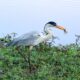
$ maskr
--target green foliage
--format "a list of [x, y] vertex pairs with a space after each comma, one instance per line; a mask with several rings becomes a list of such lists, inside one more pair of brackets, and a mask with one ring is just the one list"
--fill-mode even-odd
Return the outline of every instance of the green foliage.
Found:
[[[75, 44], [75, 43], [64, 46], [62, 45], [57, 46], [53, 46], [50, 44], [42, 43], [39, 45], [34, 47], [32, 51], [30, 53], [29, 50], [27, 47], [20, 46], [22, 47], [1, 47], [0, 50], [0, 80], [80, 80], [80, 47], [79, 47], [80, 45], [76, 42], [78, 44]], [[7, 40], [9, 40], [8, 38]], [[11, 38], [10, 40], [12, 40]], [[29, 63], [30, 61], [30, 65]]]
[[[25, 61], [24, 56], [23, 58], [21, 54], [20, 56], [20, 52], [14, 47], [4, 48], [0, 48], [0, 80], [80, 80], [80, 50], [77, 50], [76, 44], [74, 47], [74, 45], [62, 46], [55, 46], [51, 47], [50, 45], [46, 44], [42, 44], [39, 46], [34, 48], [31, 53], [31, 57], [29, 58], [31, 58], [30, 63], [31, 61], [30, 67], [31, 65], [31, 72], [29, 72], [29, 67], [28, 62]], [[26, 49], [22, 47], [23, 48], [19, 48], [22, 54], [26, 56], [26, 59], [28, 59], [28, 49]]]
[[0, 49], [2, 47], [6, 47], [4, 46], [15, 38], [17, 33], [16, 33], [12, 32], [14, 33], [8, 34], [5, 36], [1, 38], [0, 39]]

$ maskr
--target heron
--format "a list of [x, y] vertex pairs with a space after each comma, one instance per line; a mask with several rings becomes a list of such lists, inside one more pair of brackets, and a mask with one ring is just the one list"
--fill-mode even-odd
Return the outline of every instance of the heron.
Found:
[[54, 27], [64, 31], [66, 33], [67, 32], [65, 28], [61, 26], [60, 26], [55, 22], [51, 21], [47, 23], [46, 23], [44, 27], [44, 31], [45, 35], [41, 35], [40, 33], [36, 32], [35, 31], [24, 34], [17, 38], [16, 38], [6, 45], [7, 46], [23, 46], [21, 45], [26, 46], [30, 46], [30, 50], [32, 50], [32, 48], [40, 43], [47, 41], [53, 37], [53, 33], [51, 29], [50, 30], [51, 26], [53, 28]]
[[[53, 33], [51, 29], [52, 28], [57, 28], [64, 31], [66, 33], [67, 32], [65, 28], [63, 26], [59, 26], [56, 22], [52, 21], [47, 22], [44, 26], [44, 33], [46, 33], [42, 35], [39, 33], [34, 31], [29, 33], [24, 34], [17, 38], [16, 38], [6, 45], [9, 46], [29, 46], [29, 50], [30, 52], [33, 48], [35, 46], [43, 42], [45, 42], [49, 40], [50, 39], [52, 39], [53, 35]], [[30, 58], [29, 59], [29, 66], [30, 64]], [[30, 54], [28, 55], [30, 56]]]

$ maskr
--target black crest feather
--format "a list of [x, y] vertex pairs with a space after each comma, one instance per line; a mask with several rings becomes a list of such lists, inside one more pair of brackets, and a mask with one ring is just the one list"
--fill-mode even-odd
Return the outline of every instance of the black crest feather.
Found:
[[50, 24], [54, 26], [57, 26], [56, 22], [51, 21], [46, 24]]

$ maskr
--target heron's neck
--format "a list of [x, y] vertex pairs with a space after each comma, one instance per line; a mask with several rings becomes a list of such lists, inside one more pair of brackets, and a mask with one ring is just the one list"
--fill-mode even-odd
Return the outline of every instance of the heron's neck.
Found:
[[53, 34], [52, 33], [52, 32], [49, 27], [47, 24], [44, 28], [44, 32], [47, 34], [42, 37], [38, 38], [36, 42], [35, 43], [36, 45], [42, 42], [46, 42], [47, 40], [51, 39]]
[[48, 24], [47, 23], [44, 27], [44, 32], [47, 34], [45, 35], [52, 34], [52, 31], [50, 29]]

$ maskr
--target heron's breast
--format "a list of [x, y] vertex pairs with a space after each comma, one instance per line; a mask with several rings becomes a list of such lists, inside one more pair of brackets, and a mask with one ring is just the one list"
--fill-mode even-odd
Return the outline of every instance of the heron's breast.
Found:
[[37, 40], [36, 39], [34, 44], [37, 45], [40, 43], [45, 42], [52, 38], [52, 35], [47, 35], [39, 37]]

